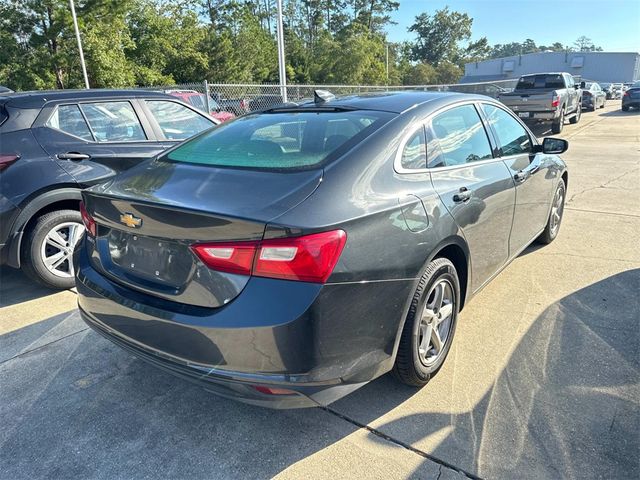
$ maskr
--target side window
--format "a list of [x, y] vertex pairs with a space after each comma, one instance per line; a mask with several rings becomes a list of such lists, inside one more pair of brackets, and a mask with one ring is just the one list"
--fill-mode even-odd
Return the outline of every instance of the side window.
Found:
[[159, 100], [147, 100], [146, 104], [160, 127], [165, 137], [170, 140], [182, 140], [193, 136], [213, 126], [214, 123], [193, 110], [176, 102]]
[[98, 142], [119, 142], [142, 141], [147, 139], [138, 118], [133, 108], [129, 102], [125, 101], [116, 101], [112, 102], [102, 102], [81, 104], [82, 110], [87, 119]]
[[490, 124], [493, 128], [498, 138], [502, 151], [502, 155], [505, 156], [529, 153], [532, 151], [532, 144], [529, 135], [525, 129], [520, 123], [504, 110], [496, 106], [488, 104], [482, 104], [482, 108]]
[[424, 128], [420, 127], [408, 140], [403, 149], [401, 157], [401, 164], [402, 168], [412, 170], [426, 168], [426, 145]]
[[428, 152], [429, 157], [428, 162], [429, 167], [461, 165], [467, 163], [493, 158], [489, 141], [479, 116], [473, 105], [464, 105], [450, 109], [433, 117], [430, 126]]
[[46, 126], [62, 131], [88, 141], [94, 141], [93, 137], [89, 128], [77, 105], [62, 105], [57, 107], [55, 111], [46, 123]]

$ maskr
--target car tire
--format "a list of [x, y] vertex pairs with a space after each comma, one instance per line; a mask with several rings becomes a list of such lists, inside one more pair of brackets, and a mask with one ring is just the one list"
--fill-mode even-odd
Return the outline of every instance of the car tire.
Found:
[[575, 115], [571, 117], [569, 121], [571, 125], [572, 124], [577, 124], [579, 121], [581, 117], [581, 105], [578, 105], [577, 109], [576, 110]]
[[82, 236], [84, 229], [80, 213], [73, 210], [57, 210], [40, 216], [29, 230], [23, 243], [21, 263], [23, 271], [29, 278], [49, 288], [56, 289], [68, 289], [74, 287], [75, 283], [72, 256], [73, 249]]
[[602, 103], [600, 107], [602, 109], [606, 108], [605, 107], [606, 101], [606, 99], [603, 99]]
[[552, 123], [552, 127], [551, 129], [553, 134], [558, 134], [562, 132], [564, 124], [564, 109], [562, 109], [560, 115], [560, 117]]
[[548, 221], [542, 234], [537, 238], [537, 242], [543, 244], [550, 244], [557, 237], [562, 221], [566, 196], [566, 186], [562, 177], [559, 181], [555, 191], [549, 216]]
[[622, 111], [629, 111], [629, 107], [627, 106], [622, 106]]
[[[438, 258], [430, 262], [419, 282], [413, 297], [403, 329], [392, 373], [401, 382], [410, 386], [421, 387], [427, 384], [432, 376], [436, 374], [446, 359], [454, 338], [460, 301], [460, 290], [457, 272], [452, 262], [445, 258]], [[440, 340], [440, 348], [436, 348], [435, 336]]]

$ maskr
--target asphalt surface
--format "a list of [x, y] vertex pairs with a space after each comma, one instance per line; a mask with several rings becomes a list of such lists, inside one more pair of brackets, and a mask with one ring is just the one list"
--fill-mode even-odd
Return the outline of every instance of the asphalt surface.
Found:
[[52, 478], [328, 478], [464, 478], [465, 474], [487, 478], [640, 478], [640, 195], [640, 112], [622, 113], [616, 101], [602, 111], [584, 114], [578, 126], [566, 126], [561, 136], [570, 140], [570, 151], [563, 155], [570, 168], [568, 199], [559, 238], [549, 246], [528, 248], [463, 310], [453, 347], [444, 367], [428, 386], [418, 391], [398, 384], [386, 375], [325, 409], [273, 411], [225, 400], [146, 365], [87, 329], [76, 313], [73, 291], [54, 293], [34, 286], [17, 271], [0, 269], [0, 479]]

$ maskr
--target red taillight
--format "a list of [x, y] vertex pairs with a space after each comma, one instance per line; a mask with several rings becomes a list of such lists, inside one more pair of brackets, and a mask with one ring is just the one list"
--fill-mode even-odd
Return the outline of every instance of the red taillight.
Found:
[[551, 107], [552, 106], [554, 108], [558, 107], [559, 103], [559, 97], [555, 95], [554, 95], [552, 99]]
[[86, 230], [92, 237], [96, 237], [96, 224], [94, 219], [89, 215], [83, 202], [80, 202], [80, 211], [82, 220]]
[[623, 96], [629, 96], [630, 95], [630, 91], [626, 91]]
[[254, 264], [253, 274], [257, 276], [322, 283], [326, 282], [337, 262], [346, 241], [346, 234], [342, 229], [299, 237], [268, 240], [262, 242]]
[[255, 255], [259, 242], [240, 242], [236, 243], [222, 243], [202, 244], [194, 245], [192, 248], [203, 262], [210, 268], [220, 271], [245, 275], [250, 275]]
[[341, 229], [304, 236], [249, 242], [199, 244], [191, 247], [207, 266], [216, 270], [246, 275], [319, 283], [324, 283], [330, 276], [338, 260], [346, 241], [346, 233]]
[[16, 161], [20, 158], [20, 156], [16, 154], [0, 154], [0, 171], [4, 170], [5, 169]]

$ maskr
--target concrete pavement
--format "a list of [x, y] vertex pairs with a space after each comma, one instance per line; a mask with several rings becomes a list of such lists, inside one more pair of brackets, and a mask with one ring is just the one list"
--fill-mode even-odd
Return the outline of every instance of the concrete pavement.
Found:
[[87, 329], [75, 313], [73, 292], [50, 293], [30, 285], [20, 274], [0, 269], [0, 478], [272, 478], [464, 478], [464, 473], [485, 478], [638, 478], [640, 474], [640, 324], [640, 199], [636, 193], [640, 174], [640, 114], [619, 112], [618, 102], [602, 111], [585, 114], [577, 126], [566, 126], [562, 136], [572, 143], [564, 157], [570, 168], [568, 200], [559, 237], [551, 246], [529, 248], [478, 295], [462, 312], [451, 353], [440, 373], [422, 390], [407, 389], [386, 375], [325, 409], [270, 411], [222, 399], [144, 364]]

